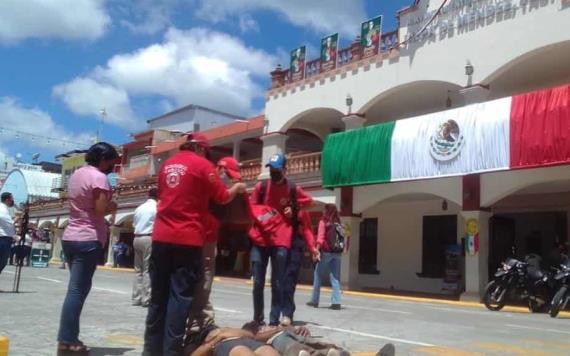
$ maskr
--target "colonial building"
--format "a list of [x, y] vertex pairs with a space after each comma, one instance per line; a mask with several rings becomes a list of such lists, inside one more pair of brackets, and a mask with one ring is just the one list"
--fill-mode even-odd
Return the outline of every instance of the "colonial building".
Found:
[[[264, 116], [246, 120], [238, 119], [225, 125], [201, 130], [213, 141], [215, 156], [232, 155], [242, 161], [242, 173], [250, 185], [268, 176], [262, 164], [275, 152], [289, 155], [289, 176], [314, 195], [318, 211], [327, 202], [337, 203], [354, 236], [342, 265], [342, 283], [351, 289], [388, 290], [442, 294], [479, 295], [499, 260], [507, 255], [513, 245], [519, 254], [533, 251], [545, 255], [554, 243], [569, 240], [570, 174], [567, 152], [570, 122], [567, 112], [570, 98], [565, 88], [550, 89], [570, 82], [570, 31], [564, 31], [570, 21], [570, 5], [566, 0], [418, 0], [398, 13], [399, 28], [379, 35], [379, 54], [369, 55], [359, 37], [348, 47], [338, 49], [333, 67], [317, 58], [294, 68], [303, 75], [294, 75], [279, 65], [271, 74], [272, 84], [267, 93]], [[177, 149], [181, 137], [168, 126], [154, 127], [152, 121], [148, 131], [135, 136], [133, 142], [125, 145], [118, 194], [121, 209], [110, 218], [112, 241], [131, 232], [132, 212], [152, 184], [160, 163]], [[542, 119], [545, 135], [564, 152], [552, 160], [548, 140], [529, 141], [521, 133]], [[59, 230], [64, 226], [66, 213], [60, 202], [55, 208], [35, 207], [34, 216], [41, 221], [52, 219]], [[545, 110], [532, 109], [531, 101], [539, 98]], [[551, 128], [553, 111], [559, 113], [556, 128]], [[528, 118], [514, 107], [533, 114]], [[535, 153], [528, 154], [528, 147], [536, 147]]]

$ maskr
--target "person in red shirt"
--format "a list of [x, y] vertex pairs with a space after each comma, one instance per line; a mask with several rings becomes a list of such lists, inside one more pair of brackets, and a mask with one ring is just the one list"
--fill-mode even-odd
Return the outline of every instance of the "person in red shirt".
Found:
[[[203, 247], [202, 254], [204, 270], [204, 275], [200, 284], [195, 293], [195, 297], [188, 320], [188, 341], [192, 344], [193, 339], [200, 331], [214, 323], [215, 314], [214, 309], [210, 301], [210, 294], [215, 274], [216, 260], [216, 248], [220, 231], [221, 224], [211, 212], [207, 212], [205, 221], [206, 241]], [[216, 172], [225, 186], [229, 187], [233, 184], [241, 182], [241, 175], [239, 171], [239, 163], [232, 157], [224, 157], [218, 161], [216, 168]]]
[[[258, 206], [263, 205], [271, 208], [278, 212], [283, 218], [283, 226], [279, 226], [271, 235], [269, 241], [265, 242], [258, 236], [254, 228], [250, 234], [252, 245], [250, 257], [254, 282], [253, 292], [254, 312], [254, 321], [260, 324], [264, 324], [264, 305], [263, 292], [265, 284], [265, 276], [269, 260], [271, 256], [271, 286], [272, 290], [270, 320], [270, 325], [278, 325], [283, 304], [285, 276], [287, 267], [289, 250], [292, 244], [293, 234], [298, 228], [298, 210], [311, 205], [313, 199], [299, 187], [295, 185], [286, 178], [286, 160], [284, 155], [278, 154], [271, 157], [269, 163], [265, 166], [270, 168], [270, 180], [258, 183], [255, 187], [250, 198], [252, 205]], [[295, 201], [292, 200], [292, 195], [295, 195]]]
[[143, 355], [178, 355], [182, 353], [187, 318], [191, 309], [194, 293], [202, 278], [202, 248], [206, 241], [206, 228], [205, 223], [210, 201], [220, 204], [228, 204], [238, 193], [245, 193], [247, 187], [242, 183], [238, 183], [227, 189], [220, 179], [213, 165], [206, 158], [209, 152], [208, 140], [198, 132], [187, 135], [187, 141], [180, 146], [180, 151], [172, 157], [164, 162], [160, 169], [158, 180], [158, 193], [159, 201], [152, 239], [152, 250], [149, 266], [151, 285], [151, 300], [146, 321], [145, 340]]

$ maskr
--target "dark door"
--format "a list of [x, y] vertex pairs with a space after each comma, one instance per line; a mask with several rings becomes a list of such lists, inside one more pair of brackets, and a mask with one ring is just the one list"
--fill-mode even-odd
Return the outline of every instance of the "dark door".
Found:
[[360, 225], [359, 248], [359, 274], [378, 274], [377, 265], [378, 234], [378, 219], [372, 218], [368, 219], [364, 219]]
[[422, 271], [420, 276], [428, 278], [443, 278], [445, 267], [445, 251], [448, 245], [457, 244], [457, 215], [443, 215], [441, 216], [424, 216], [422, 228], [423, 233], [422, 260]]
[[505, 259], [513, 255], [513, 249], [515, 245], [515, 220], [511, 218], [499, 216], [493, 216], [490, 220], [490, 230], [489, 253], [489, 277], [491, 280], [496, 270]]

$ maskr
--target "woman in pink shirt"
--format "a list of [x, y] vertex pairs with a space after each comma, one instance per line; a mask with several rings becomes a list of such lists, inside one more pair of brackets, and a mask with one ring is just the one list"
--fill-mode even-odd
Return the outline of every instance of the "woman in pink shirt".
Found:
[[341, 310], [341, 304], [340, 273], [342, 251], [335, 251], [329, 242], [330, 238], [334, 237], [337, 225], [341, 223], [338, 211], [335, 204], [325, 204], [325, 212], [318, 225], [317, 244], [317, 249], [321, 251], [321, 260], [316, 264], [314, 274], [313, 291], [311, 300], [306, 304], [309, 306], [318, 307], [320, 295], [321, 277], [325, 272], [329, 273], [332, 290], [331, 299], [331, 309], [336, 310]]
[[101, 142], [92, 146], [88, 151], [85, 158], [87, 165], [75, 171], [69, 179], [68, 190], [68, 199], [70, 207], [70, 215], [69, 224], [65, 230], [62, 239], [62, 248], [69, 266], [70, 276], [67, 294], [62, 308], [58, 338], [58, 351], [85, 352], [88, 348], [78, 339], [79, 333], [79, 321], [82, 308], [91, 286], [98, 259], [107, 241], [107, 227], [105, 219], [106, 215], [115, 211], [118, 205], [112, 200], [112, 190], [107, 179], [107, 174], [112, 173], [118, 154], [114, 147], [107, 143]]

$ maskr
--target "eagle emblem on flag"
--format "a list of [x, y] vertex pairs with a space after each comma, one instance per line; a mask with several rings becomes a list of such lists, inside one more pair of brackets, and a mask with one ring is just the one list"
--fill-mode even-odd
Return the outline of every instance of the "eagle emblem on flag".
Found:
[[440, 124], [437, 128], [435, 133], [430, 137], [430, 152], [433, 158], [439, 161], [449, 161], [458, 156], [464, 144], [464, 138], [460, 130], [458, 123], [455, 120], [451, 119]]

